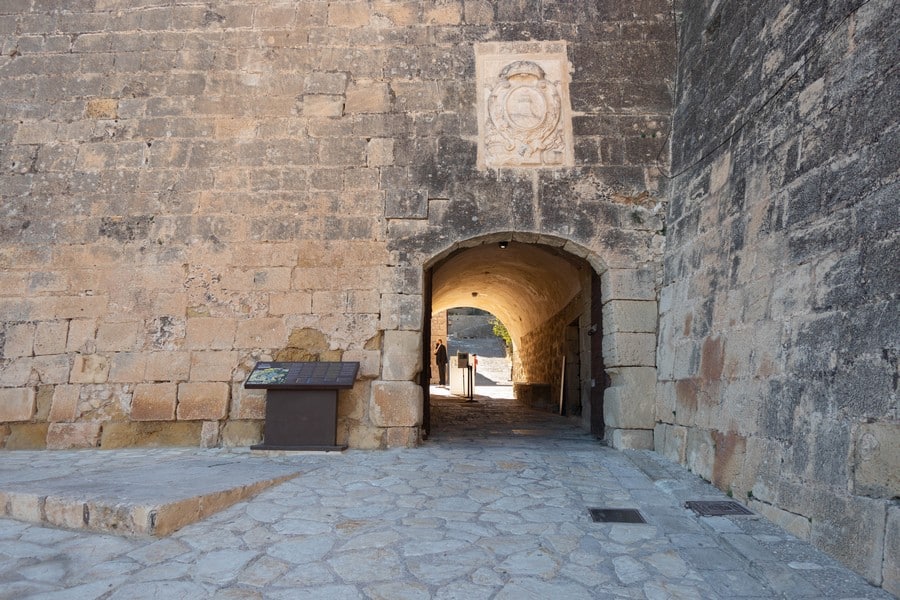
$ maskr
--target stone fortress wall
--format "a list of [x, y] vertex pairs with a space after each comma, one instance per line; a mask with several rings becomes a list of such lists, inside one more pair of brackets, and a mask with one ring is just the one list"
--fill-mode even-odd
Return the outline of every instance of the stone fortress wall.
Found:
[[[607, 392], [607, 422], [619, 447], [655, 437], [655, 447], [896, 593], [900, 589], [897, 430], [897, 152], [889, 140], [896, 137], [897, 7], [889, 0], [819, 3], [678, 2], [678, 57], [671, 2], [508, 0], [325, 1], [16, 0], [0, 3], [0, 439], [3, 448], [116, 447], [147, 444], [244, 445], [259, 441], [265, 396], [240, 385], [257, 359], [361, 361], [360, 381], [340, 397], [338, 439], [360, 449], [416, 445], [421, 436], [423, 331], [427, 268], [454, 249], [504, 239], [555, 247], [588, 262], [602, 277], [604, 360], [615, 382]], [[528, 112], [496, 113], [507, 76], [532, 86], [514, 98], [535, 106], [569, 102], [571, 122], [530, 138]], [[569, 77], [563, 92], [535, 92]]]
[[900, 199], [897, 102], [900, 98], [897, 34], [900, 12], [896, 2], [874, 0], [870, 2], [747, 2], [684, 3], [671, 164], [675, 177], [668, 210], [665, 270], [660, 302], [659, 379], [656, 448], [860, 572], [873, 582], [900, 594], [900, 506], [900, 426], [898, 410], [898, 343], [900, 339]]
[[[0, 310], [4, 324], [0, 370], [0, 439], [6, 448], [112, 447], [147, 444], [244, 445], [260, 439], [265, 396], [241, 387], [250, 367], [259, 359], [361, 361], [361, 377], [352, 391], [341, 394], [338, 440], [360, 448], [415, 445], [419, 441], [422, 411], [423, 264], [452, 246], [493, 233], [568, 249], [593, 261], [616, 290], [639, 287], [642, 300], [655, 306], [655, 277], [661, 263], [662, 193], [656, 162], [670, 121], [674, 39], [668, 4], [650, 1], [628, 11], [612, 2], [342, 1], [91, 2], [12, 2], [0, 6], [2, 123], [0, 129], [2, 220]], [[478, 169], [477, 89], [497, 89], [498, 73], [478, 84], [475, 59], [507, 55], [544, 64], [547, 81], [569, 80], [556, 96], [525, 90], [515, 100], [571, 104], [558, 132], [562, 150], [539, 147], [524, 168]], [[512, 111], [506, 133], [533, 117]], [[641, 341], [644, 367], [655, 361], [652, 344]], [[541, 79], [521, 64], [506, 76]], [[541, 61], [546, 51], [572, 62]], [[638, 424], [648, 436], [653, 419]]]

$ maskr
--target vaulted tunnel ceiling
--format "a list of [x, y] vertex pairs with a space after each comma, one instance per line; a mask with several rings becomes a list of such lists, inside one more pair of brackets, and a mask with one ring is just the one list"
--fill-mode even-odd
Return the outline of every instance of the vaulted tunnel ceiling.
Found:
[[433, 271], [432, 312], [437, 312], [456, 307], [474, 307], [489, 311], [504, 323], [516, 343], [526, 334], [559, 312], [581, 290], [581, 274], [574, 257], [568, 257], [556, 249], [539, 245], [511, 242], [504, 248], [493, 242], [458, 251], [438, 265]]

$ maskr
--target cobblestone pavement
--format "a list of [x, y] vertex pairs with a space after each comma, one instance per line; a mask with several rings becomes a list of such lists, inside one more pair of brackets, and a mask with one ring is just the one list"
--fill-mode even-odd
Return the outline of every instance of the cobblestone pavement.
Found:
[[[723, 495], [689, 473], [649, 452], [620, 452], [604, 447], [563, 418], [510, 409], [510, 401], [479, 396], [477, 405], [435, 397], [433, 438], [418, 449], [262, 458], [239, 452], [227, 453], [248, 460], [302, 464], [303, 475], [162, 539], [129, 538], [56, 529], [0, 519], [0, 598], [95, 599], [258, 598], [289, 599], [450, 599], [731, 598], [890, 598], [832, 560], [759, 517], [698, 517], [682, 507], [686, 499], [722, 499]], [[588, 508], [639, 508], [648, 524], [602, 524], [590, 520]], [[153, 463], [165, 464], [165, 454], [226, 454], [223, 450], [177, 450], [153, 452]], [[55, 453], [46, 453], [32, 468], [53, 464]], [[95, 460], [104, 461], [109, 452], [96, 452]]]

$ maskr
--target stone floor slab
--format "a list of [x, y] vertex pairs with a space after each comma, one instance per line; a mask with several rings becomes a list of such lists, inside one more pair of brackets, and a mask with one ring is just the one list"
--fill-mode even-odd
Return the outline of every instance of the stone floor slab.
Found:
[[[71, 484], [77, 477], [148, 505], [183, 500], [171, 489], [187, 481], [189, 494], [213, 494], [236, 486], [226, 473], [252, 473], [240, 486], [299, 474], [161, 538], [131, 537], [57, 528], [0, 518], [0, 598], [77, 598], [354, 599], [603, 598], [670, 599], [765, 598], [808, 597], [889, 599], [888, 593], [869, 584], [822, 553], [759, 516], [702, 518], [682, 507], [686, 499], [725, 499], [725, 495], [684, 469], [649, 451], [620, 452], [604, 446], [565, 418], [516, 408], [507, 398], [479, 395], [477, 407], [446, 398], [431, 405], [435, 426], [427, 443], [415, 450], [349, 451], [344, 454], [254, 457], [247, 451], [185, 449], [2, 454], [0, 488], [44, 497], [66, 491], [83, 502], [98, 497]], [[649, 524], [604, 524], [591, 521], [588, 507], [638, 508]], [[129, 489], [143, 480], [134, 474], [158, 469], [154, 490]]]
[[245, 456], [219, 450], [156, 449], [130, 450], [108, 451], [87, 450], [50, 452], [5, 451], [0, 466], [0, 515], [63, 527], [121, 534], [163, 536], [250, 497], [267, 488], [297, 476], [301, 472], [297, 467], [273, 463], [264, 459], [250, 460]]

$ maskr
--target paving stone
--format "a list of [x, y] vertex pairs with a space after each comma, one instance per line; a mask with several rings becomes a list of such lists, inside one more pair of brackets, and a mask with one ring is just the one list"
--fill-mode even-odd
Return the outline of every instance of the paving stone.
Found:
[[[535, 417], [525, 425], [508, 414], [488, 431], [472, 429], [462, 416], [459, 429], [449, 427], [417, 450], [344, 453], [340, 455], [288, 455], [261, 459], [246, 452], [205, 449], [152, 449], [22, 454], [22, 463], [0, 463], [0, 486], [30, 485], [100, 469], [141, 473], [150, 465], [169, 465], [155, 493], [164, 498], [180, 479], [197, 480], [202, 471], [217, 479], [227, 468], [277, 469], [302, 474], [160, 539], [123, 537], [42, 527], [0, 518], [0, 597], [154, 598], [419, 598], [660, 598], [891, 598], [807, 544], [760, 518], [700, 518], [683, 508], [679, 490], [701, 491], [701, 497], [725, 497], [682, 468], [643, 461], [640, 467], [628, 456], [601, 446], [556, 418], [546, 419], [541, 435], [512, 433], [541, 427]], [[602, 524], [590, 522], [587, 507], [637, 507], [652, 524]], [[135, 494], [128, 480], [109, 475], [100, 486], [120, 498]], [[202, 457], [204, 469], [187, 467]]]
[[612, 560], [617, 578], [625, 585], [630, 585], [648, 579], [649, 574], [642, 564], [635, 559], [629, 556], [620, 556]]

